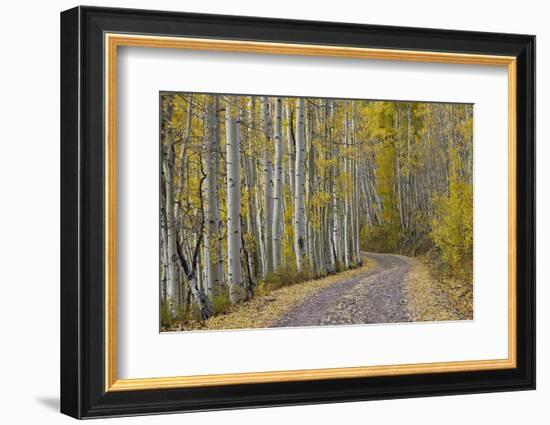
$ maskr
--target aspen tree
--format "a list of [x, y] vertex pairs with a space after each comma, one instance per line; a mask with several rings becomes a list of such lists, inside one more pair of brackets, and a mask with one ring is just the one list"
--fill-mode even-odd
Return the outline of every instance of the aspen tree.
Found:
[[[275, 156], [275, 174], [273, 198], [272, 242], [273, 264], [273, 269], [276, 270], [281, 266], [281, 253], [282, 213], [283, 191], [283, 151], [282, 128], [282, 103], [281, 98], [276, 98], [274, 102], [275, 106], [274, 111], [274, 134]], [[267, 226], [271, 225], [267, 222]]]
[[226, 102], [226, 151], [227, 173], [227, 215], [228, 279], [230, 302], [234, 304], [240, 301], [242, 290], [242, 280], [240, 255], [241, 247], [241, 231], [240, 208], [241, 201], [240, 164], [240, 145], [238, 124], [237, 99], [229, 97]]
[[[179, 284], [180, 284], [178, 263], [177, 258], [177, 231], [174, 210], [173, 184], [172, 180], [173, 148], [171, 145], [166, 148], [165, 158], [163, 162], [163, 171], [165, 186], [165, 198], [166, 229], [167, 227], [166, 236], [168, 271], [166, 293], [170, 314], [175, 317], [179, 314], [180, 302]], [[169, 140], [173, 141], [173, 129], [170, 128], [166, 130], [169, 135]]]
[[262, 153], [264, 172], [264, 236], [264, 254], [265, 258], [264, 265], [264, 276], [273, 270], [272, 230], [273, 212], [273, 169], [271, 149], [271, 121], [269, 99], [266, 97], [261, 97], [261, 110], [263, 131], [265, 140], [265, 144], [262, 149]]
[[207, 100], [205, 119], [206, 123], [206, 137], [205, 156], [206, 170], [207, 176], [205, 182], [206, 200], [206, 214], [207, 230], [205, 233], [205, 261], [207, 282], [206, 287], [206, 293], [210, 298], [220, 294], [221, 287], [222, 265], [223, 260], [221, 243], [219, 243], [220, 227], [220, 216], [218, 194], [219, 156], [220, 143], [219, 140], [218, 107], [218, 97]]
[[295, 243], [296, 263], [298, 271], [303, 270], [306, 245], [305, 237], [304, 198], [304, 184], [305, 162], [304, 127], [304, 99], [299, 97], [296, 101], [296, 154], [295, 177], [295, 204], [294, 208], [295, 218]]

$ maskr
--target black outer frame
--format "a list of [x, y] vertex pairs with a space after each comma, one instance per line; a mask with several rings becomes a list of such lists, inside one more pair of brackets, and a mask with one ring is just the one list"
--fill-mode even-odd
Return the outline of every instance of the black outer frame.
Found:
[[[154, 11], [87, 7], [80, 6], [61, 13], [61, 412], [77, 418], [82, 418], [267, 406], [304, 404], [535, 389], [535, 36], [397, 27]], [[103, 37], [105, 32], [111, 32], [330, 45], [493, 55], [509, 55], [517, 58], [517, 368], [506, 370], [425, 374], [296, 382], [252, 384], [198, 388], [113, 392], [104, 392], [104, 146], [104, 50]]]

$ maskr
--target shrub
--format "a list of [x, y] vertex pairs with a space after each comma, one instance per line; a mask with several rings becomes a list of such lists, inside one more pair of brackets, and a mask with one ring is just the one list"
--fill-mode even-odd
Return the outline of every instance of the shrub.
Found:
[[283, 266], [277, 270], [269, 273], [265, 276], [260, 285], [262, 289], [270, 291], [276, 289], [286, 286], [306, 281], [310, 279], [310, 274], [308, 270], [297, 271], [293, 266]]
[[166, 328], [168, 328], [173, 325], [174, 319], [171, 314], [170, 311], [168, 304], [164, 302], [162, 302], [160, 307], [160, 311], [161, 327]]
[[160, 308], [160, 313], [161, 327], [165, 329], [169, 329], [174, 327], [182, 322], [201, 321], [200, 309], [195, 303], [191, 303], [187, 305], [180, 306], [179, 310], [174, 314], [171, 310], [169, 303], [162, 302]]
[[370, 226], [366, 224], [360, 229], [360, 240], [361, 250], [384, 253], [398, 251], [399, 241], [399, 235], [395, 228], [389, 224], [374, 226]]
[[449, 195], [437, 197], [434, 203], [436, 208], [436, 216], [432, 221], [432, 230], [430, 235], [449, 273], [462, 280], [471, 281], [473, 265], [473, 193], [471, 184], [452, 180], [450, 184]]
[[212, 297], [211, 301], [213, 309], [215, 315], [224, 313], [228, 310], [231, 305], [229, 295], [227, 290], [225, 290], [223, 294], [216, 295]]

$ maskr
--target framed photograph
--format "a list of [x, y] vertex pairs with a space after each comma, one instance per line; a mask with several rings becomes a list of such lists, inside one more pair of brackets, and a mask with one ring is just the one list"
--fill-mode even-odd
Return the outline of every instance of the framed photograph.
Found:
[[61, 13], [61, 225], [61, 412], [79, 418], [535, 389], [535, 36], [119, 9], [79, 7]]

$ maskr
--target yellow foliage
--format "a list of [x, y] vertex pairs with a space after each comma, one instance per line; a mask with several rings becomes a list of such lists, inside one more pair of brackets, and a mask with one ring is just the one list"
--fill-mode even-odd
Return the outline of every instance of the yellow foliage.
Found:
[[407, 277], [406, 283], [407, 291], [406, 307], [413, 321], [473, 320], [473, 312], [472, 282], [465, 282], [454, 279], [447, 278], [443, 279], [434, 279], [430, 272], [430, 268], [421, 262], [413, 259], [407, 259], [411, 264], [412, 268]]
[[436, 215], [432, 222], [432, 230], [430, 236], [440, 251], [442, 258], [454, 275], [466, 280], [471, 280], [472, 276], [473, 230], [473, 188], [471, 184], [454, 180], [450, 182], [448, 196], [441, 195], [435, 198], [434, 202], [436, 210]]
[[240, 329], [265, 328], [273, 326], [279, 321], [294, 307], [320, 290], [337, 282], [364, 272], [373, 266], [369, 264], [331, 276], [287, 286], [259, 294], [247, 302], [237, 304], [229, 307], [226, 313], [212, 317], [205, 322], [191, 321], [180, 324], [181, 330], [206, 329], [218, 330], [225, 329]]

